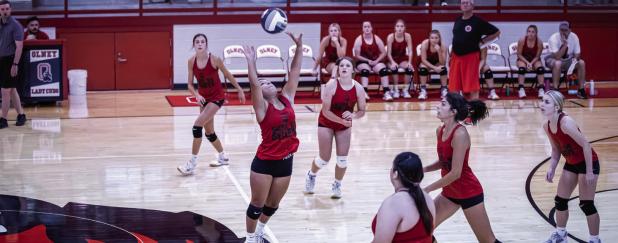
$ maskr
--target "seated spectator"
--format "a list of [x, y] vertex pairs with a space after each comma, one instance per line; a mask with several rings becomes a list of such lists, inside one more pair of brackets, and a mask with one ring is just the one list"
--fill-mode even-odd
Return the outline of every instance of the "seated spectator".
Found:
[[424, 40], [421, 44], [421, 62], [419, 66], [420, 91], [418, 99], [422, 100], [427, 99], [426, 83], [431, 73], [440, 74], [441, 90], [441, 97], [444, 97], [448, 93], [447, 84], [448, 74], [446, 66], [447, 48], [443, 45], [440, 32], [437, 30], [432, 30], [430, 33], [429, 38]]
[[481, 49], [479, 68], [480, 75], [481, 74], [482, 74], [485, 81], [487, 83], [489, 92], [488, 99], [495, 100], [501, 99], [500, 98], [496, 93], [495, 89], [495, 85], [493, 77], [493, 73], [490, 67], [487, 63], [487, 47]]
[[44, 32], [40, 30], [40, 22], [38, 17], [34, 16], [27, 18], [26, 24], [27, 28], [27, 29], [24, 33], [24, 40], [48, 40], [49, 36]]
[[544, 80], [545, 68], [541, 62], [541, 58], [540, 58], [543, 48], [543, 41], [537, 36], [538, 30], [536, 25], [530, 25], [527, 29], [527, 33], [525, 37], [521, 38], [518, 42], [517, 57], [518, 77], [519, 89], [518, 94], [520, 99], [526, 97], [525, 89], [524, 88], [525, 74], [529, 72], [534, 72], [537, 74], [538, 88], [538, 97], [541, 98], [544, 96]]
[[569, 22], [564, 21], [559, 26], [559, 32], [554, 33], [549, 39], [549, 49], [552, 54], [545, 56], [545, 62], [548, 68], [552, 69], [553, 88], [558, 89], [560, 77], [561, 73], [567, 71], [573, 64], [577, 70], [577, 74], [579, 85], [579, 89], [577, 95], [579, 98], [586, 99], [587, 97], [584, 88], [586, 80], [585, 64], [584, 60], [580, 58], [581, 54], [579, 39], [577, 35], [571, 31]]

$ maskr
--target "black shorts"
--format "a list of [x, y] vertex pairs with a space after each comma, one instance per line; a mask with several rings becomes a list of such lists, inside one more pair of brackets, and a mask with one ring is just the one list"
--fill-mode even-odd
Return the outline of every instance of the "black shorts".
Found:
[[216, 105], [220, 108], [222, 107], [225, 101], [224, 99], [220, 99], [222, 100], [212, 101], [205, 101], [202, 105], [204, 108], [208, 103], [212, 103]]
[[[17, 86], [18, 77], [19, 75], [14, 76], [16, 77], [11, 77], [10, 72], [13, 65], [14, 57], [15, 56], [6, 56], [0, 58], [0, 87], [3, 88], [16, 88]], [[20, 71], [19, 68], [18, 71]]]
[[456, 199], [448, 197], [444, 197], [456, 204], [461, 206], [464, 210], [477, 205], [483, 202], [484, 202], [484, 195], [483, 193], [479, 194], [479, 195], [464, 199]]
[[253, 161], [251, 165], [251, 171], [262, 174], [270, 175], [274, 177], [286, 177], [291, 176], [292, 172], [293, 160], [293, 155], [290, 155], [285, 158], [281, 160], [262, 160], [255, 156]]
[[[574, 165], [566, 163], [565, 164], [563, 168], [566, 170], [576, 174], [586, 174], [586, 164], [585, 162], [581, 162], [580, 164]], [[594, 174], [598, 175], [600, 171], [600, 166], [599, 161], [593, 161], [592, 166], [593, 164], [593, 174]]]

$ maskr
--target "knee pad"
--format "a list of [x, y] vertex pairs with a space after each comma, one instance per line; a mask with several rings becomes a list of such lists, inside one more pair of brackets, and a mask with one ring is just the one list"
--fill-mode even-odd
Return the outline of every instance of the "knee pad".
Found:
[[546, 71], [547, 70], [543, 67], [540, 67], [536, 69], [536, 74], [539, 75], [544, 75]]
[[213, 134], [207, 134], [205, 135], [208, 140], [208, 141], [213, 142], [216, 140], [217, 140], [217, 136], [216, 133], [211, 133]]
[[448, 74], [448, 72], [446, 68], [447, 67], [442, 67], [441, 71], [440, 71], [439, 75], [443, 76]]
[[484, 78], [487, 79], [492, 79], [493, 77], [493, 72], [490, 70], [488, 70], [484, 72]]
[[527, 69], [523, 67], [519, 67], [517, 72], [519, 76], [520, 75], [525, 75], [527, 70], [525, 70]]
[[422, 76], [428, 76], [429, 74], [429, 70], [427, 68], [421, 67], [419, 70], [419, 75]]
[[568, 199], [565, 199], [558, 196], [556, 196], [555, 199], [555, 206], [556, 210], [560, 211], [564, 211], [568, 210]]
[[380, 77], [383, 77], [388, 75], [389, 73], [387, 68], [384, 68], [380, 69], [378, 73]]
[[265, 206], [262, 213], [267, 216], [270, 217], [275, 213], [278, 208], [274, 208], [266, 206]]
[[369, 77], [370, 73], [370, 71], [365, 69], [361, 70], [360, 73], [361, 77]]
[[315, 165], [319, 168], [321, 169], [322, 168], [325, 166], [329, 163], [329, 161], [321, 159], [321, 157], [320, 156], [316, 156], [314, 160], [315, 160]]
[[337, 156], [337, 166], [341, 168], [346, 168], [347, 166], [347, 161], [348, 163], [347, 156]]
[[586, 216], [589, 216], [594, 214], [597, 213], [597, 210], [594, 204], [594, 200], [580, 200], [580, 202], [579, 206]]
[[412, 68], [408, 68], [410, 67], [406, 68], [405, 69], [405, 74], [408, 75], [413, 75], [413, 71]]
[[201, 138], [202, 136], [202, 131], [203, 127], [197, 126], [193, 126], [192, 130], [194, 138]]
[[249, 204], [249, 205], [246, 212], [247, 217], [252, 218], [250, 219], [256, 220], [259, 218], [262, 213], [263, 209], [262, 207], [257, 207], [251, 204]]

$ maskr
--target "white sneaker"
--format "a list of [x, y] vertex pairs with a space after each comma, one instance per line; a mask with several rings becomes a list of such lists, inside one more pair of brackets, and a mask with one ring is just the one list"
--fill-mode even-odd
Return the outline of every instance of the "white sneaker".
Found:
[[543, 243], [568, 243], [566, 233], [564, 237], [559, 234], [558, 232], [554, 231], [550, 236], [550, 238]]
[[490, 94], [488, 95], [488, 99], [493, 100], [499, 100], [500, 98], [496, 93], [494, 89], [492, 89], [491, 91], [490, 89]]
[[447, 88], [443, 88], [441, 91], [441, 98], [445, 97], [448, 93], [448, 89]]
[[543, 97], [545, 93], [544, 89], [543, 88], [539, 88], [538, 91], [538, 96], [539, 98], [543, 98]]
[[393, 98], [396, 99], [400, 98], [400, 93], [398, 89], [393, 90], [395, 91], [391, 91], [392, 95]]
[[424, 100], [427, 99], [427, 91], [425, 89], [421, 89], [421, 91], [419, 93], [418, 99], [420, 100]]
[[526, 94], [525, 89], [521, 88], [520, 88], [518, 92], [519, 99], [520, 98], [525, 98], [526, 96]]
[[210, 166], [213, 167], [217, 167], [225, 165], [229, 165], [229, 159], [226, 155], [225, 152], [222, 152], [217, 155], [217, 160], [210, 163]]
[[385, 92], [383, 96], [383, 100], [388, 101], [392, 101], [393, 99], [393, 98], [390, 94], [390, 92]]
[[430, 3], [429, 5], [429, 2], [426, 2], [425, 5], [427, 7], [429, 7]]
[[4, 226], [0, 225], [0, 233], [4, 233], [8, 231], [7, 230]]
[[441, 6], [446, 6], [449, 5], [445, 2], [441, 2]]
[[183, 175], [192, 175], [196, 167], [196, 161], [192, 159], [191, 159], [183, 165], [178, 166], [177, 168], [179, 172]]
[[411, 96], [408, 90], [407, 89], [403, 89], [402, 92], [402, 94], [403, 98], [408, 99], [412, 98], [411, 97]]
[[316, 175], [310, 175], [308, 170], [306, 177], [305, 184], [305, 191], [303, 191], [307, 194], [313, 194], [314, 192], [315, 183], [316, 179]]
[[342, 195], [341, 188], [341, 183], [334, 181], [332, 185], [332, 193], [331, 198], [334, 199], [340, 199]]
[[247, 236], [245, 242], [246, 243], [263, 243], [264, 241], [263, 236], [258, 236], [257, 234], [252, 237]]

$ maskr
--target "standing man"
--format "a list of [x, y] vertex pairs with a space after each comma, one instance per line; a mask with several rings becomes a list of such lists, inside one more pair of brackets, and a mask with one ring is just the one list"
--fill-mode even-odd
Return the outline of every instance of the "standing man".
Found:
[[560, 77], [562, 72], [565, 72], [570, 69], [573, 64], [577, 70], [577, 78], [579, 81], [579, 89], [577, 95], [579, 98], [586, 99], [587, 97], [584, 88], [586, 80], [586, 69], [584, 60], [580, 58], [581, 56], [581, 50], [578, 36], [571, 31], [569, 22], [565, 21], [560, 23], [559, 28], [559, 32], [554, 33], [549, 39], [549, 50], [552, 54], [545, 56], [545, 62], [548, 68], [552, 70], [553, 89], [558, 90]]
[[469, 95], [468, 99], [478, 99], [480, 87], [479, 78], [480, 46], [492, 42], [499, 37], [500, 33], [498, 28], [484, 20], [474, 15], [473, 11], [474, 7], [474, 0], [461, 0], [460, 7], [463, 13], [461, 17], [458, 17], [455, 21], [453, 29], [452, 54], [450, 63], [449, 80], [449, 91], [454, 92], [464, 91], [462, 92]]
[[30, 16], [26, 21], [26, 25], [27, 29], [24, 34], [24, 40], [49, 40], [49, 36], [44, 32], [40, 29], [40, 22], [38, 17], [36, 16]]
[[7, 118], [11, 100], [18, 114], [15, 125], [22, 126], [26, 123], [26, 117], [24, 113], [20, 98], [16, 88], [18, 80], [19, 63], [22, 54], [23, 42], [23, 27], [15, 18], [11, 16], [11, 7], [9, 1], [5, 0], [0, 0], [0, 83], [2, 98], [2, 105], [0, 121], [0, 129], [8, 127]]

